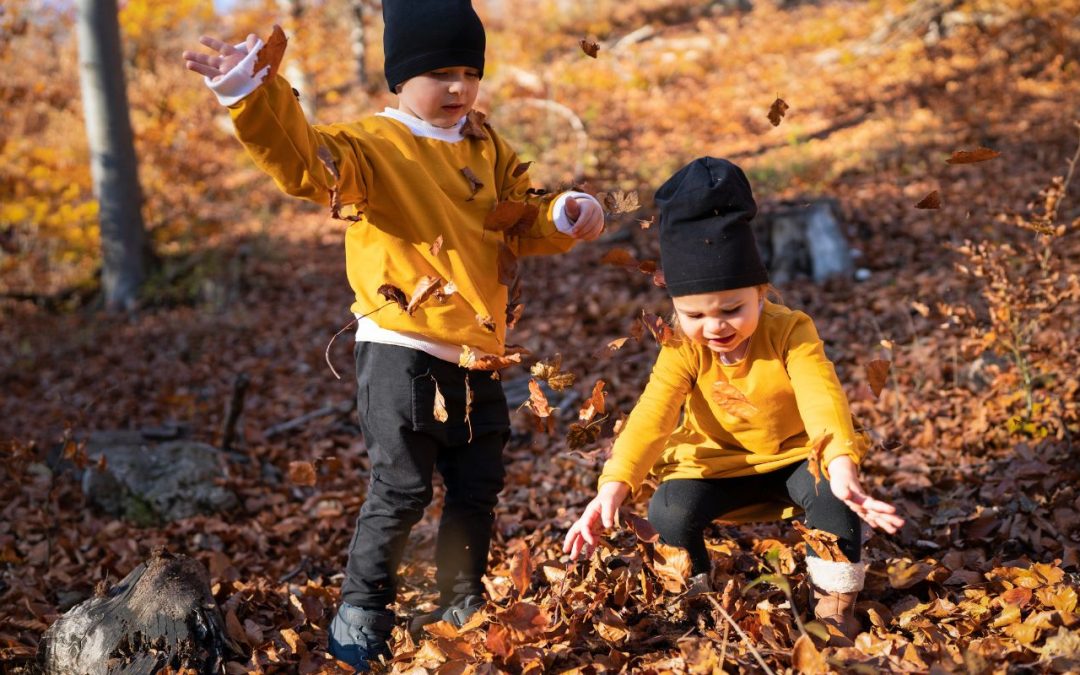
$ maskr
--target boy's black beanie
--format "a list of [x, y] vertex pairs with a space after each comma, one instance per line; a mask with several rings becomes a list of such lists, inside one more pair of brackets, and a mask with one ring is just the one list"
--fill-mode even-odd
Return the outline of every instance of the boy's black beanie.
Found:
[[768, 273], [761, 260], [750, 223], [756, 214], [756, 205], [749, 182], [741, 169], [726, 159], [703, 157], [695, 160], [671, 176], [656, 192], [655, 200], [659, 208], [659, 223], [662, 267], [668, 292], [674, 297], [734, 289], [768, 283]]
[[473, 8], [470, 0], [383, 0], [384, 36], [384, 67], [386, 79], [391, 92], [395, 92], [397, 86], [412, 77], [435, 69], [462, 66], [477, 68], [483, 74], [486, 39], [483, 25]]

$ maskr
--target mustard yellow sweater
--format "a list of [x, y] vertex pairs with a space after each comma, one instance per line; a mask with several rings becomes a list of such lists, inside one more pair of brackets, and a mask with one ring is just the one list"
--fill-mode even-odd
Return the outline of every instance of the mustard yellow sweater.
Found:
[[[555, 229], [549, 207], [542, 209], [531, 230], [517, 238], [484, 229], [485, 219], [498, 201], [524, 201], [530, 184], [528, 173], [512, 175], [520, 163], [514, 151], [487, 125], [488, 139], [465, 138], [458, 142], [415, 136], [404, 123], [385, 116], [372, 116], [356, 122], [327, 125], [309, 125], [287, 81], [275, 75], [229, 109], [237, 135], [256, 164], [273, 178], [283, 192], [328, 206], [333, 188], [338, 188], [340, 205], [355, 205], [361, 219], [349, 225], [345, 239], [347, 276], [356, 296], [351, 311], [365, 315], [388, 302], [376, 292], [384, 284], [392, 284], [410, 295], [423, 276], [436, 276], [457, 287], [444, 301], [428, 300], [412, 316], [391, 305], [371, 316], [382, 329], [417, 333], [444, 342], [468, 346], [500, 356], [504, 353], [508, 288], [498, 280], [499, 245], [504, 242], [515, 256], [548, 254], [567, 251], [576, 241]], [[337, 182], [319, 157], [320, 146], [328, 150], [341, 177]], [[470, 180], [462, 172], [467, 167], [482, 185], [474, 195]], [[483, 327], [477, 317], [491, 317], [495, 330]], [[432, 244], [442, 236], [442, 249], [432, 254]]]
[[[660, 480], [695, 478], [726, 478], [769, 472], [807, 459], [810, 441], [825, 433], [833, 435], [823, 452], [823, 467], [839, 455], [848, 455], [858, 463], [866, 450], [865, 438], [854, 431], [848, 402], [811, 320], [806, 314], [766, 301], [759, 324], [751, 340], [746, 357], [734, 365], [726, 365], [707, 347], [683, 339], [678, 345], [662, 348], [645, 389], [614, 445], [611, 458], [605, 463], [599, 483], [622, 481], [636, 491], [650, 471]], [[712, 397], [715, 382], [724, 380], [738, 389], [756, 410], [743, 419], [722, 407]], [[793, 516], [793, 509], [778, 509], [771, 507], [746, 509], [726, 516], [733, 521]]]

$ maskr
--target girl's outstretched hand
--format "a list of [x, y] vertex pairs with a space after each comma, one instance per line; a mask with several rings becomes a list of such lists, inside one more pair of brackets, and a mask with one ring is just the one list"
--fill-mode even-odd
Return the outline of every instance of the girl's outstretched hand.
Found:
[[570, 197], [565, 202], [565, 214], [574, 225], [570, 236], [586, 241], [593, 241], [602, 234], [604, 227], [604, 216], [603, 211], [599, 205], [591, 199]]
[[213, 81], [222, 77], [230, 71], [254, 49], [258, 41], [258, 36], [249, 33], [245, 41], [245, 49], [239, 49], [230, 44], [208, 36], [203, 36], [199, 39], [201, 44], [217, 52], [213, 55], [186, 50], [183, 53], [186, 68], [209, 78]]
[[609, 482], [601, 486], [596, 497], [588, 504], [582, 515], [569, 530], [564, 541], [563, 551], [569, 553], [572, 559], [576, 559], [583, 550], [588, 556], [596, 547], [601, 523], [605, 529], [614, 526], [616, 513], [630, 491], [630, 486], [621, 482]]
[[849, 456], [843, 455], [832, 460], [827, 467], [830, 479], [830, 486], [834, 495], [841, 500], [863, 520], [873, 527], [894, 534], [902, 527], [905, 521], [901, 516], [897, 515], [896, 508], [890, 504], [868, 496], [862, 488], [858, 475], [858, 467]]

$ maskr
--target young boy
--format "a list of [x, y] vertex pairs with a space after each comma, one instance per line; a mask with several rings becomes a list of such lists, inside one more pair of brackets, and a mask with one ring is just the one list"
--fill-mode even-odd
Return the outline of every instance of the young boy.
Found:
[[[200, 74], [231, 113], [237, 135], [253, 159], [285, 192], [338, 209], [353, 204], [360, 215], [345, 233], [347, 275], [356, 297], [351, 309], [358, 318], [356, 357], [359, 414], [372, 468], [369, 486], [351, 544], [341, 606], [330, 628], [329, 653], [363, 671], [374, 658], [385, 655], [395, 616], [386, 608], [395, 600], [398, 568], [408, 535], [432, 497], [432, 470], [438, 467], [447, 491], [436, 546], [439, 610], [413, 620], [412, 629], [442, 619], [460, 625], [480, 607], [497, 495], [503, 486], [502, 449], [509, 435], [509, 416], [503, 391], [494, 374], [458, 366], [462, 354], [481, 363], [505, 355], [505, 331], [516, 318], [510, 288], [516, 256], [558, 253], [601, 235], [604, 212], [593, 197], [572, 191], [559, 195], [532, 223], [502, 231], [485, 229], [485, 220], [499, 202], [525, 202], [530, 183], [513, 150], [487, 125], [474, 125], [469, 118], [484, 69], [485, 31], [469, 0], [383, 0], [385, 75], [399, 105], [357, 122], [309, 126], [287, 81], [273, 73], [277, 63], [255, 70], [263, 44], [253, 35], [236, 47], [206, 36], [200, 41], [218, 54], [183, 53], [188, 68]], [[411, 294], [426, 276], [442, 284], [441, 293], [408, 312], [387, 304], [385, 283]], [[445, 415], [436, 412], [436, 400], [445, 400]]]

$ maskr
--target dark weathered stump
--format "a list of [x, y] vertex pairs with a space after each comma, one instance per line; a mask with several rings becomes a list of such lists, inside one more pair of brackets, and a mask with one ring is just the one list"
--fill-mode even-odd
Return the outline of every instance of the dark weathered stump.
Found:
[[46, 631], [43, 641], [45, 672], [50, 675], [84, 675], [153, 674], [168, 667], [175, 671], [185, 667], [206, 674], [223, 672], [223, 665], [230, 652], [220, 611], [210, 591], [208, 573], [197, 560], [156, 550], [149, 560], [136, 568], [108, 592], [76, 606], [62, 616]]

